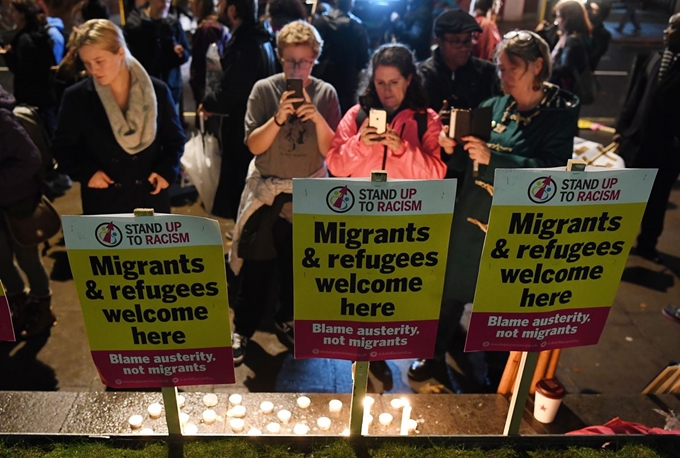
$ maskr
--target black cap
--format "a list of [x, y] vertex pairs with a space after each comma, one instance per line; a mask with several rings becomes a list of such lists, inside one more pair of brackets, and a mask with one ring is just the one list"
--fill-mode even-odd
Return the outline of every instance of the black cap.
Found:
[[448, 10], [439, 15], [434, 22], [433, 30], [435, 36], [439, 37], [446, 33], [454, 33], [483, 32], [473, 16], [462, 10]]

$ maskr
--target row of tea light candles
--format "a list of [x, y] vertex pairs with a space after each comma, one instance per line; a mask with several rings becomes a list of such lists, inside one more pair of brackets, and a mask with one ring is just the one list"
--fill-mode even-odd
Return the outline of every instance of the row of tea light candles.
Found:
[[[243, 418], [247, 412], [245, 406], [241, 405], [242, 396], [238, 394], [231, 394], [228, 401], [233, 407], [227, 411], [227, 416], [233, 418], [229, 421], [231, 429], [236, 433], [242, 432], [245, 426]], [[409, 431], [417, 429], [417, 422], [410, 418], [413, 409], [405, 398], [396, 398], [391, 400], [390, 405], [395, 409], [402, 409], [402, 414], [400, 426], [400, 435], [408, 435]], [[219, 404], [217, 395], [210, 393], [203, 396], [203, 403], [207, 408], [202, 415], [203, 422], [208, 425], [214, 423], [217, 419], [217, 413], [211, 408]], [[366, 396], [363, 401], [364, 409], [364, 415], [362, 423], [362, 435], [367, 435], [369, 424], [374, 420], [370, 412], [375, 401], [371, 396]], [[191, 435], [197, 433], [198, 429], [196, 425], [189, 423], [189, 415], [181, 412], [180, 419], [184, 434]], [[162, 413], [162, 404], [154, 403], [147, 408], [150, 419], [159, 419]], [[330, 414], [336, 414], [341, 411], [343, 404], [341, 400], [333, 399], [328, 403]], [[134, 415], [129, 418], [129, 425], [134, 429], [141, 428], [144, 418], [140, 415]], [[277, 412], [277, 419], [286, 425], [293, 414], [288, 410], [283, 409]], [[389, 426], [393, 420], [393, 416], [386, 412], [380, 414], [378, 418], [380, 425]], [[330, 429], [331, 419], [327, 417], [321, 417], [317, 419], [317, 424], [322, 431]], [[297, 406], [306, 410], [311, 404], [311, 399], [306, 396], [297, 397]], [[303, 435], [309, 433], [309, 427], [304, 424], [296, 424], [293, 429], [294, 434]], [[269, 401], [263, 401], [260, 405], [260, 411], [264, 413], [272, 413], [275, 405]], [[281, 424], [272, 422], [267, 425], [267, 432], [277, 435], [281, 429]], [[177, 400], [180, 410], [185, 404], [185, 397], [178, 394]], [[252, 428], [248, 431], [248, 435], [259, 435], [263, 433], [256, 428]], [[142, 429], [140, 434], [153, 434], [153, 429]], [[342, 435], [348, 435], [350, 430], [346, 429]]]

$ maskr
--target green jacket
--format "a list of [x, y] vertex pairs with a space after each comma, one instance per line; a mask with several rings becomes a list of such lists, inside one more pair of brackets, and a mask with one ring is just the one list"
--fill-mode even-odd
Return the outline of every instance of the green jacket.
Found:
[[456, 147], [450, 159], [450, 166], [465, 172], [463, 187], [455, 207], [449, 246], [444, 296], [467, 303], [473, 301], [485, 234], [478, 225], [467, 221], [473, 219], [487, 225], [492, 201], [492, 194], [479, 184], [493, 185], [495, 170], [499, 168], [539, 168], [565, 166], [572, 157], [574, 132], [578, 117], [578, 98], [554, 85], [544, 83], [545, 97], [535, 109], [520, 113], [519, 124], [514, 99], [509, 95], [494, 97], [484, 102], [479, 106], [491, 106], [493, 110], [491, 139], [487, 144], [492, 151], [489, 165], [479, 165], [478, 177], [472, 177], [472, 162], [461, 146]]

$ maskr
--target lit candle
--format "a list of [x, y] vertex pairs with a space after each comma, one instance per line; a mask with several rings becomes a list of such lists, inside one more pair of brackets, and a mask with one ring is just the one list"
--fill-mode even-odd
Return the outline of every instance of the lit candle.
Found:
[[193, 435], [197, 434], [198, 430], [198, 428], [195, 424], [191, 423], [189, 423], [184, 426], [183, 431], [183, 435]]
[[379, 416], [379, 423], [384, 426], [389, 426], [393, 420], [393, 416], [389, 413], [381, 413]]
[[162, 405], [159, 403], [152, 403], [148, 408], [147, 410], [149, 415], [151, 419], [156, 419], [160, 417], [162, 412]]
[[342, 408], [342, 401], [335, 399], [333, 399], [329, 401], [329, 411], [332, 413], [339, 413]]
[[273, 411], [274, 407], [273, 403], [269, 401], [263, 401], [260, 405], [260, 410], [264, 413], [270, 413]]
[[207, 407], [213, 407], [217, 405], [218, 403], [218, 396], [212, 393], [208, 393], [210, 394], [206, 394], [203, 398], [203, 404]]
[[331, 419], [327, 417], [321, 417], [317, 419], [317, 424], [321, 430], [326, 430], [330, 429], [331, 425]]
[[286, 424], [288, 423], [291, 417], [291, 412], [287, 410], [283, 409], [285, 410], [280, 410], [277, 414], [278, 419], [283, 423]]
[[371, 408], [375, 401], [372, 397], [366, 396], [363, 400], [364, 411], [362, 421], [362, 428], [361, 435], [368, 435], [369, 425], [372, 420], [370, 413]]
[[281, 429], [281, 425], [277, 423], [273, 422], [271, 423], [269, 423], [266, 428], [268, 432], [273, 434], [277, 434], [279, 433]]
[[241, 418], [245, 416], [246, 412], [246, 410], [245, 406], [240, 405], [236, 405], [238, 406], [235, 406], [227, 412], [227, 415], [231, 417]]
[[185, 397], [182, 395], [178, 395], [176, 399], [177, 400], [178, 408], [181, 409], [185, 406]]
[[304, 424], [296, 424], [293, 429], [294, 434], [299, 435], [305, 435], [307, 434], [309, 430], [309, 426], [308, 426]]
[[400, 429], [400, 435], [408, 435], [408, 429], [411, 412], [412, 408], [406, 399], [402, 399], [403, 406], [401, 422]]
[[142, 428], [140, 432], [141, 435], [152, 435], [154, 434], [154, 430], [151, 428]]
[[143, 423], [143, 417], [140, 415], [134, 415], [130, 416], [128, 421], [130, 426], [132, 429], [136, 429], [141, 427]]
[[257, 436], [262, 435], [262, 431], [256, 428], [252, 428], [248, 430], [247, 434], [251, 436]]
[[203, 412], [202, 416], [204, 424], [211, 424], [215, 422], [217, 418], [217, 416], [216, 412], [212, 409], [207, 409]]
[[186, 413], [180, 413], [180, 421], [181, 425], [186, 425], [188, 422], [190, 418], [190, 416]]
[[416, 420], [412, 419], [411, 418], [408, 422], [408, 430], [410, 431], [414, 431], [417, 429], [418, 423]]
[[305, 409], [309, 407], [311, 403], [311, 399], [309, 397], [305, 396], [301, 396], [297, 398], [297, 404], [300, 408]]
[[397, 409], [397, 410], [402, 408], [404, 404], [403, 403], [402, 399], [396, 398], [395, 398], [390, 401], [392, 408]]
[[243, 420], [239, 418], [235, 418], [235, 419], [230, 420], [230, 425], [232, 429], [235, 433], [239, 433], [243, 431], [244, 427], [244, 420]]
[[240, 405], [242, 401], [242, 395], [238, 394], [233, 394], [229, 396], [229, 402], [233, 405]]

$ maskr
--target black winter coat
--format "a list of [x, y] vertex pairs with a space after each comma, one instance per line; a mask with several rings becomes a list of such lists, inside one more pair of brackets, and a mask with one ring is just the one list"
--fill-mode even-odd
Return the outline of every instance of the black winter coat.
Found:
[[28, 30], [24, 28], [15, 35], [11, 42], [11, 50], [3, 56], [14, 77], [14, 96], [19, 104], [25, 104], [45, 109], [56, 107], [56, 99], [53, 89], [51, 67], [56, 65], [49, 36], [45, 30]]
[[[148, 180], [150, 174], [155, 171], [171, 184], [176, 180], [179, 170], [179, 162], [186, 140], [168, 88], [164, 83], [151, 77], [157, 100], [157, 129], [155, 141], [141, 152], [131, 155], [121, 148], [115, 138], [104, 107], [95, 89], [93, 79], [89, 78], [66, 89], [59, 113], [57, 129], [52, 146], [52, 153], [57, 160], [61, 171], [67, 174], [74, 180], [80, 182], [83, 211], [85, 215], [116, 213], [130, 213], [137, 207], [153, 208], [160, 213], [170, 213], [170, 196], [167, 188], [154, 197], [150, 194], [152, 187]], [[115, 183], [106, 189], [87, 188], [88, 181], [99, 170], [104, 171]]]
[[35, 177], [41, 166], [41, 157], [39, 151], [22, 126], [20, 122], [12, 112], [15, 102], [14, 98], [0, 86], [0, 208], [16, 203], [40, 194], [38, 183]]
[[234, 32], [226, 47], [221, 61], [223, 72], [219, 88], [203, 101], [203, 106], [208, 112], [226, 115], [221, 120], [222, 161], [220, 181], [212, 211], [216, 215], [224, 217], [235, 218], [249, 163], [253, 157], [245, 143], [245, 132], [244, 121], [249, 96], [255, 83], [274, 74], [276, 59], [270, 36], [261, 24], [242, 23]]
[[476, 108], [485, 100], [502, 94], [495, 64], [473, 57], [468, 60], [467, 64], [455, 70], [455, 74], [447, 67], [442, 58], [438, 47], [431, 57], [420, 64], [420, 70], [423, 76], [423, 83], [428, 99], [429, 107], [438, 112], [441, 110], [443, 101], [447, 100], [450, 107], [465, 109]]
[[[175, 104], [180, 102], [182, 91], [181, 65], [188, 61], [190, 56], [190, 45], [178, 19], [173, 15], [169, 15], [165, 18], [160, 20], [151, 20], [142, 8], [131, 11], [124, 28], [125, 39], [131, 53], [142, 65], [151, 76], [158, 78], [165, 82], [171, 90]], [[177, 43], [183, 47], [184, 51], [181, 56], [175, 53], [174, 48]]]

